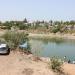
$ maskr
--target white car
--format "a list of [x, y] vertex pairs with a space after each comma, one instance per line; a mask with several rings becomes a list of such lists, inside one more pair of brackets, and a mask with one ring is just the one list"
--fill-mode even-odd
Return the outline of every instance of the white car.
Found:
[[0, 44], [0, 54], [4, 54], [9, 55], [10, 51], [10, 49], [8, 45], [6, 44]]

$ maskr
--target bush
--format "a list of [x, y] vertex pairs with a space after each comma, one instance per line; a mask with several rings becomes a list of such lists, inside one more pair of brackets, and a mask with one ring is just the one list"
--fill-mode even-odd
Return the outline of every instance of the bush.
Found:
[[52, 59], [51, 57], [51, 61], [50, 65], [49, 65], [54, 72], [62, 73], [63, 72], [62, 69], [62, 64], [64, 63], [57, 58], [53, 57]]
[[50, 31], [53, 33], [57, 33], [59, 30], [56, 28], [54, 28]]
[[4, 39], [11, 49], [16, 49], [18, 47], [21, 42], [26, 42], [28, 40], [27, 36], [29, 35], [24, 33], [25, 32], [20, 33], [18, 32], [14, 32], [10, 31], [9, 33], [8, 31], [1, 37]]

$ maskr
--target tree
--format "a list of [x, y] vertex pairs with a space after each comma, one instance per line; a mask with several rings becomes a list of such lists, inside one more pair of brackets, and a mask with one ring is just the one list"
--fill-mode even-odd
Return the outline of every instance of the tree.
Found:
[[70, 23], [71, 22], [68, 21], [64, 22], [64, 25], [69, 25]]
[[55, 21], [54, 24], [56, 25], [60, 25], [62, 23], [59, 21]]
[[3, 25], [1, 21], [0, 22], [0, 26], [2, 26]]
[[71, 25], [75, 25], [75, 21], [73, 20], [71, 20], [70, 23]]
[[27, 19], [25, 18], [23, 21], [23, 23], [28, 23]]
[[40, 21], [37, 20], [34, 24], [35, 24], [34, 27], [36, 29], [39, 27]]
[[2, 29], [10, 29], [11, 27], [11, 25], [9, 21], [7, 21], [4, 23], [3, 24], [5, 27]]
[[53, 25], [53, 21], [51, 19], [49, 22], [51, 26]]
[[45, 23], [45, 26], [48, 30], [49, 26], [49, 25], [46, 21]]

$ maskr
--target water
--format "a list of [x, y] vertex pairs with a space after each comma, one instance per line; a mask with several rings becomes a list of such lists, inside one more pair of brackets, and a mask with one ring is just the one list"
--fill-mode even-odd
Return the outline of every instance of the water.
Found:
[[31, 50], [33, 54], [40, 56], [47, 57], [51, 57], [56, 56], [60, 58], [64, 58], [65, 55], [67, 58], [67, 59], [74, 60], [75, 60], [75, 41], [73, 40], [65, 40], [59, 39], [61, 40], [57, 39], [48, 39], [50, 40], [44, 39], [30, 39]]

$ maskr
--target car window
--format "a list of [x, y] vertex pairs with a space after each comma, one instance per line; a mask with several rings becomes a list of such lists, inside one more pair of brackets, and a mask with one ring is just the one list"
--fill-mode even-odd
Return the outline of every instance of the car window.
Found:
[[0, 47], [0, 50], [6, 50], [7, 48], [6, 47], [2, 47], [1, 49]]

